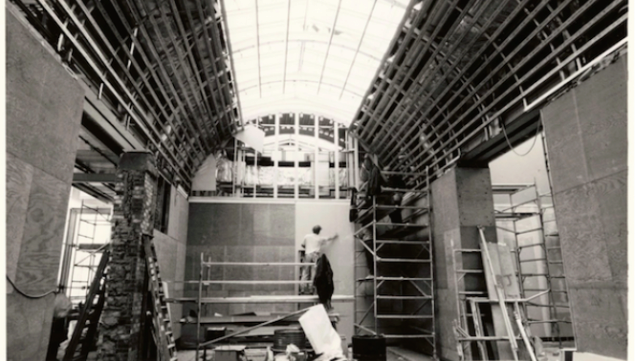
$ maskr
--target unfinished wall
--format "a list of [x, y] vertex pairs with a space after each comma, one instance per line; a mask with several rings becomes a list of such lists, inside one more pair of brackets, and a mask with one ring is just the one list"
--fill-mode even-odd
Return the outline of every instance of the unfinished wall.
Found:
[[[349, 222], [350, 201], [346, 200], [342, 202], [327, 201], [323, 202], [304, 202], [296, 204], [295, 211], [295, 244], [298, 251], [305, 235], [312, 232], [313, 226], [319, 225], [323, 228], [320, 234], [328, 237], [336, 233], [340, 236], [323, 252], [328, 258], [333, 271], [335, 289], [333, 294], [344, 295], [354, 295], [354, 267], [355, 241], [353, 237], [354, 224]], [[346, 338], [346, 342], [352, 342], [354, 315], [354, 303], [350, 302], [342, 303], [333, 302], [334, 311], [340, 314], [340, 320], [337, 327], [337, 331]]]
[[627, 78], [626, 57], [622, 57], [605, 69], [594, 75], [544, 108], [542, 114], [547, 143], [548, 157], [550, 163], [556, 216], [560, 232], [560, 237], [578, 350], [625, 359], [627, 354], [627, 158]]
[[453, 249], [479, 249], [479, 235], [477, 226], [484, 226], [487, 240], [496, 243], [496, 236], [490, 173], [488, 168], [454, 168], [431, 184], [432, 198], [433, 241], [436, 284], [436, 294], [435, 303], [436, 313], [437, 353], [442, 359], [458, 360], [457, 345], [453, 332], [453, 322], [458, 319], [457, 291], [481, 291], [486, 289], [482, 274], [466, 274], [461, 282], [457, 285], [455, 269], [482, 269], [481, 253], [455, 253]]
[[[179, 283], [185, 280], [185, 265], [189, 206], [187, 198], [174, 187], [171, 188], [168, 228], [167, 234], [161, 233], [154, 229], [154, 241], [161, 273], [161, 277], [163, 281], [168, 281], [168, 297], [183, 297], [183, 283]], [[169, 304], [172, 317], [172, 325], [175, 339], [180, 337], [181, 326], [178, 321], [182, 316], [182, 308], [180, 304]]]
[[[30, 295], [42, 295], [56, 288], [67, 206], [69, 197], [83, 103], [83, 91], [77, 82], [31, 32], [26, 24], [13, 13], [14, 9], [8, 5], [6, 13], [6, 179], [7, 244], [6, 265], [7, 276], [24, 292]], [[7, 334], [8, 360], [44, 360], [51, 328], [54, 295], [32, 299], [22, 296], [7, 283], [7, 329], [12, 330]]]
[[[226, 204], [190, 203], [187, 243], [185, 280], [198, 280], [200, 267], [200, 256], [202, 251], [214, 261], [223, 262], [291, 262], [295, 261], [295, 206], [291, 204], [260, 204], [232, 203]], [[295, 280], [294, 268], [287, 266], [258, 267], [248, 266], [213, 266], [206, 277], [218, 280]], [[238, 297], [252, 295], [285, 295], [294, 294], [295, 289], [294, 285], [250, 285], [225, 284], [210, 286], [207, 295], [211, 297]], [[248, 311], [288, 311], [294, 306], [290, 304], [273, 305], [269, 304], [225, 304], [207, 306], [207, 312], [217, 312], [224, 315], [242, 313]], [[196, 286], [186, 287], [186, 296], [197, 296]]]

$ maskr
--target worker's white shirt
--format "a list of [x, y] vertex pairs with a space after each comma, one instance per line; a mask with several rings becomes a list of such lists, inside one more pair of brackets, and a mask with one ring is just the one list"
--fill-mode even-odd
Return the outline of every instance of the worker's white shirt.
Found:
[[307, 255], [314, 252], [319, 252], [323, 245], [327, 243], [327, 238], [313, 233], [305, 235], [303, 242], [305, 246], [305, 252]]

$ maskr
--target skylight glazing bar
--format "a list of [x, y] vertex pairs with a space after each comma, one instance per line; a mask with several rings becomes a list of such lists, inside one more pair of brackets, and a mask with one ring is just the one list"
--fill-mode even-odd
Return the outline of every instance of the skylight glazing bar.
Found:
[[[386, 51], [380, 62], [380, 65], [385, 63], [389, 59], [390, 55], [390, 50], [394, 47], [398, 40], [398, 33], [403, 29], [405, 24], [407, 20], [407, 16], [403, 16], [402, 19], [398, 25], [395, 35], [389, 43]], [[364, 101], [371, 93], [373, 86], [369, 86], [360, 103], [357, 110], [355, 111], [354, 116], [356, 116], [363, 110], [364, 106]], [[405, 14], [409, 14], [411, 12], [414, 5], [415, 1], [410, 1], [405, 11]], [[351, 132], [357, 137], [356, 126], [356, 122], [354, 119], [350, 127]], [[378, 78], [381, 71], [381, 66], [379, 66], [374, 75], [371, 79], [371, 82]]]
[[341, 4], [342, 0], [339, 0], [335, 15], [331, 29], [331, 32], [324, 59], [318, 83], [317, 92], [319, 94], [327, 61], [328, 61], [328, 56], [330, 51], [331, 45], [336, 29], [335, 29], [339, 15], [341, 7]]
[[339, 95], [339, 99], [341, 99], [347, 85], [352, 70], [358, 55], [360, 51], [361, 46], [365, 37], [366, 33], [376, 5], [378, 0], [374, 0], [363, 30], [361, 35], [352, 60], [343, 84], [341, 88], [341, 91]]
[[256, 34], [256, 50], [257, 54], [258, 72], [258, 83], [259, 97], [262, 98], [262, 84], [261, 67], [261, 63], [260, 40], [260, 33], [259, 29], [260, 27], [259, 23], [258, 4], [258, 0], [254, 0], [255, 6], [255, 12], [256, 28], [255, 26]]
[[291, 7], [291, 0], [287, 0], [287, 17], [286, 26], [285, 43], [284, 66], [283, 70], [282, 91], [284, 95], [286, 88], [287, 65], [288, 57], [288, 53], [289, 33], [290, 19], [291, 15], [290, 11]]

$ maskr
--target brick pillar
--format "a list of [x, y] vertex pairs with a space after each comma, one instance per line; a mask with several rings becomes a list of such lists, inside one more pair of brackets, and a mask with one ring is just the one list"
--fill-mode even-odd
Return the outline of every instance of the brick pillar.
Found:
[[111, 253], [111, 257], [107, 271], [106, 300], [101, 319], [99, 342], [99, 359], [106, 361], [133, 361], [138, 359], [141, 318], [144, 295], [144, 279], [146, 272], [146, 266], [143, 257], [142, 235], [152, 235], [157, 182], [157, 172], [153, 155], [145, 152], [129, 152], [122, 155], [117, 173], [122, 182], [117, 185], [117, 197], [114, 208]]
[[457, 345], [453, 331], [453, 321], [459, 318], [457, 299], [457, 291], [486, 291], [487, 288], [482, 274], [466, 274], [458, 283], [454, 267], [455, 262], [458, 269], [473, 269], [482, 267], [481, 253], [454, 253], [454, 249], [479, 249], [480, 238], [477, 226], [485, 227], [485, 234], [488, 241], [496, 243], [496, 234], [492, 188], [489, 168], [468, 168], [456, 167], [431, 183], [434, 251], [434, 271], [436, 286], [436, 325], [439, 356], [445, 360], [458, 360]]

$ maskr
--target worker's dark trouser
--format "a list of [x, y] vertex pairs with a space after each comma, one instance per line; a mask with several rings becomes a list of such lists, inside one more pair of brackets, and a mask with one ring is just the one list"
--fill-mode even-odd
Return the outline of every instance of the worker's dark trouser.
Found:
[[314, 252], [305, 255], [304, 262], [309, 263], [313, 263], [313, 265], [303, 266], [301, 268], [301, 281], [311, 281], [300, 285], [300, 294], [314, 294], [314, 290], [312, 282], [315, 275], [315, 264], [320, 256], [320, 252]]
[[[365, 254], [366, 260], [370, 275], [374, 275], [374, 261], [372, 253], [365, 249]], [[373, 241], [372, 239], [368, 239], [363, 241], [366, 246], [370, 249], [372, 250], [373, 248]]]

